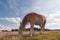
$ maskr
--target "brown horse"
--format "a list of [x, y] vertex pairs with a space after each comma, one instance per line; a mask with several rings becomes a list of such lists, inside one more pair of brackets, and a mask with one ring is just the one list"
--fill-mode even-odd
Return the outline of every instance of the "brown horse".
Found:
[[23, 19], [21, 24], [19, 28], [19, 34], [22, 35], [24, 30], [25, 30], [25, 25], [29, 22], [31, 26], [30, 32], [30, 36], [33, 36], [34, 34], [34, 27], [33, 29], [34, 25], [39, 25], [41, 28], [41, 34], [43, 30], [44, 32], [46, 20], [45, 16], [37, 14], [33, 12], [32, 12], [28, 14], [23, 18]]

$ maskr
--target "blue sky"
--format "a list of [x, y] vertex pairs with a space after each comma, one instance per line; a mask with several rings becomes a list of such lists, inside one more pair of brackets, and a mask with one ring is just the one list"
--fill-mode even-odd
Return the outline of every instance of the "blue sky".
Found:
[[[41, 14], [46, 16], [47, 21], [46, 26], [46, 28], [51, 29], [60, 29], [60, 0], [0, 0], [0, 26], [4, 25], [5, 26], [12, 28], [19, 28], [20, 23], [25, 15], [31, 12], [36, 12], [37, 14]], [[36, 27], [38, 27], [37, 25]], [[28, 26], [27, 25], [27, 27], [28, 27]]]

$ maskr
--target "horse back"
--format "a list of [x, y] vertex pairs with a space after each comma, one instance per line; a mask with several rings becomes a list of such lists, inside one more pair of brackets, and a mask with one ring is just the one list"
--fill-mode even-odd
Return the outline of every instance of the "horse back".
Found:
[[33, 23], [38, 24], [45, 23], [46, 19], [45, 16], [38, 14], [34, 13], [30, 13], [26, 15], [23, 20], [24, 20], [25, 23], [26, 21], [29, 22], [35, 22]]

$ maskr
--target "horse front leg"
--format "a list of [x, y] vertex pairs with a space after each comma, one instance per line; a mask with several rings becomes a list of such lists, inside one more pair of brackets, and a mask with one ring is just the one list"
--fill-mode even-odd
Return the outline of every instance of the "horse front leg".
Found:
[[34, 34], [34, 25], [32, 23], [30, 30], [30, 36], [32, 37]]
[[24, 28], [20, 27], [19, 30], [19, 36], [23, 36]]
[[34, 34], [33, 26], [32, 28], [31, 26], [30, 33], [31, 38]]
[[23, 31], [21, 29], [19, 32], [19, 36], [23, 36]]

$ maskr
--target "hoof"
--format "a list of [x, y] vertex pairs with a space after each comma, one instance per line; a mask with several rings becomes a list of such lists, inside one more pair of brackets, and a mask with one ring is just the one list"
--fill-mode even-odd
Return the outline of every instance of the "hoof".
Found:
[[30, 37], [33, 37], [35, 35], [31, 35], [30, 33]]
[[42, 34], [44, 33], [39, 33]]
[[31, 38], [33, 35], [30, 35]]
[[44, 35], [44, 33], [39, 33], [42, 35]]

